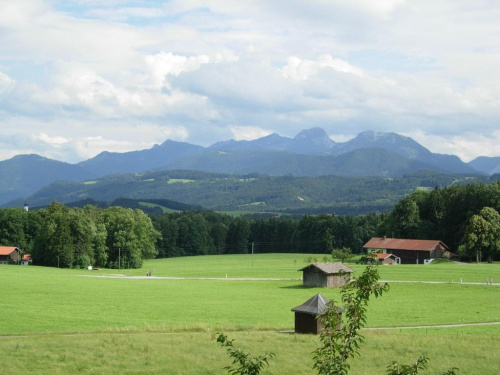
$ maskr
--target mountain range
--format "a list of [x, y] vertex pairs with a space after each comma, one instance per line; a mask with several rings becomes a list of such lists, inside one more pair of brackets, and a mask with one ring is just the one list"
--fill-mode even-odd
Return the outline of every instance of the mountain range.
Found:
[[56, 181], [88, 181], [112, 174], [143, 173], [147, 171], [176, 170], [188, 170], [232, 174], [242, 174], [255, 173], [279, 176], [288, 175], [299, 177], [306, 176], [311, 177], [331, 175], [350, 177], [379, 176], [386, 177], [398, 177], [421, 170], [428, 170], [440, 173], [461, 174], [478, 174], [489, 175], [500, 173], [500, 157], [492, 158], [480, 157], [468, 163], [462, 162], [457, 156], [433, 153], [412, 139], [395, 133], [380, 133], [372, 131], [364, 131], [348, 142], [336, 142], [330, 139], [325, 131], [319, 128], [313, 128], [302, 131], [293, 138], [273, 134], [251, 141], [238, 141], [232, 140], [219, 142], [207, 147], [169, 140], [150, 149], [121, 153], [103, 152], [93, 158], [74, 164], [70, 164], [45, 158], [38, 155], [20, 155], [8, 160], [0, 162], [0, 173], [3, 177], [0, 183], [0, 205], [7, 205], [13, 200], [26, 199], [42, 188]]

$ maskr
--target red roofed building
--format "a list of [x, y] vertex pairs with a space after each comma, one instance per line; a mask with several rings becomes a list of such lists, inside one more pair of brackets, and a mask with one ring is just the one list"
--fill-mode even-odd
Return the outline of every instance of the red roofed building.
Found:
[[392, 254], [388, 254], [378, 253], [374, 255], [376, 255], [380, 263], [381, 264], [385, 265], [394, 264], [399, 264], [402, 262], [401, 261], [400, 257], [397, 256], [391, 253]]
[[31, 255], [29, 254], [23, 254], [22, 257], [21, 261], [21, 265], [28, 265], [32, 262]]
[[10, 262], [8, 261], [14, 262], [18, 262], [19, 258], [20, 251], [17, 247], [7, 246], [0, 246], [0, 264], [7, 264]]
[[431, 259], [439, 259], [444, 258], [446, 253], [453, 255], [445, 244], [438, 240], [426, 240], [404, 239], [374, 237], [363, 246], [366, 249], [384, 254], [392, 254], [401, 259], [401, 264], [422, 264]]

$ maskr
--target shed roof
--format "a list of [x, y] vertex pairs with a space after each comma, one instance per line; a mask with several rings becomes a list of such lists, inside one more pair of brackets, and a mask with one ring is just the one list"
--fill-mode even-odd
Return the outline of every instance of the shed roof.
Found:
[[384, 260], [390, 257], [397, 258], [398, 258], [398, 257], [394, 255], [389, 253], [390, 254], [386, 254], [376, 253], [378, 254], [374, 254], [376, 255], [378, 259], [383, 260]]
[[449, 248], [441, 241], [437, 240], [426, 240], [406, 239], [386, 238], [374, 237], [363, 246], [364, 248], [377, 249], [407, 250], [422, 251], [433, 251], [439, 246], [446, 250]]
[[[323, 313], [326, 308], [326, 304], [330, 301], [320, 294], [317, 294], [305, 302], [301, 305], [291, 309], [292, 311], [315, 315]], [[338, 312], [342, 313], [345, 311], [341, 308], [338, 308]]]
[[316, 268], [323, 272], [327, 274], [337, 274], [341, 272], [347, 273], [351, 273], [355, 271], [354, 270], [340, 262], [336, 262], [334, 263], [319, 263], [311, 264], [299, 270], [299, 271], [303, 271], [309, 268]]
[[10, 255], [13, 251], [17, 250], [17, 247], [9, 246], [0, 246], [0, 255]]

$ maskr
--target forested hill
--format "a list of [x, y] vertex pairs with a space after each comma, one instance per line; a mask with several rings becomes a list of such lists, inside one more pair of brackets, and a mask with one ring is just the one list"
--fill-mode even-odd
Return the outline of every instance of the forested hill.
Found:
[[[325, 176], [319, 177], [270, 176], [256, 174], [236, 175], [209, 173], [190, 171], [163, 171], [138, 174], [114, 175], [99, 179], [82, 182], [56, 182], [42, 189], [27, 199], [31, 207], [48, 205], [55, 200], [66, 203], [90, 199], [109, 203], [119, 198], [124, 198], [147, 201], [154, 199], [166, 199], [190, 205], [202, 206], [207, 209], [221, 211], [238, 211], [288, 213], [317, 213], [358, 214], [389, 211], [400, 199], [417, 190], [474, 182], [489, 183], [490, 178], [480, 175], [448, 175], [427, 171], [423, 171], [398, 178]], [[22, 206], [23, 201], [13, 201], [8, 206]]]

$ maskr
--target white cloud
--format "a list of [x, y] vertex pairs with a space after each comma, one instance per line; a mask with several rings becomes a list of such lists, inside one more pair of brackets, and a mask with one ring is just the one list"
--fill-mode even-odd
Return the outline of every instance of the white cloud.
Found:
[[317, 61], [306, 60], [302, 60], [299, 58], [294, 56], [288, 58], [288, 62], [286, 66], [281, 69], [282, 74], [284, 77], [298, 80], [305, 80], [316, 77], [320, 69], [325, 68], [331, 68], [339, 72], [354, 74], [361, 77], [364, 75], [363, 70], [357, 67], [353, 66], [347, 62], [340, 59], [335, 59], [326, 54], [325, 55], [321, 55]]
[[342, 0], [339, 2], [343, 7], [351, 8], [356, 11], [361, 12], [367, 12], [386, 19], [399, 7], [405, 3], [405, 0], [379, 0], [375, 1], [369, 0]]
[[93, 9], [87, 12], [88, 15], [112, 21], [125, 21], [131, 18], [142, 18], [151, 19], [164, 17], [166, 15], [162, 9], [154, 8], [149, 8], [131, 7], [129, 8], [101, 8]]
[[7, 75], [3, 73], [0, 70], [0, 95], [9, 93], [14, 87], [16, 82]]
[[422, 144], [432, 152], [437, 153], [455, 155], [465, 162], [469, 162], [479, 156], [495, 157], [499, 156], [498, 145], [500, 142], [500, 129], [492, 132], [490, 136], [486, 136], [472, 131], [450, 137], [426, 133], [421, 131], [402, 133], [407, 136]]
[[[321, 126], [330, 134], [353, 135], [368, 129], [409, 133], [421, 132], [422, 144], [434, 144], [465, 158], [495, 152], [492, 141], [500, 119], [500, 47], [497, 40], [500, 6], [493, 2], [454, 1], [352, 0], [271, 1], [177, 0], [158, 2], [75, 0], [62, 1], [26, 0], [0, 2], [0, 124], [2, 129], [16, 129], [27, 138], [33, 134], [46, 134], [49, 140], [33, 140], [32, 148], [19, 145], [19, 152], [48, 150], [64, 160], [87, 156], [109, 147], [113, 150], [140, 147], [162, 141], [167, 137], [205, 145], [240, 134], [248, 140], [271, 131], [291, 137], [304, 128]], [[68, 140], [57, 145], [50, 142], [58, 137]]]
[[233, 135], [233, 138], [238, 141], [243, 140], [253, 140], [269, 135], [273, 133], [273, 131], [252, 126], [231, 126], [230, 129]]
[[202, 64], [206, 64], [210, 62], [209, 56], [203, 55], [190, 57], [175, 55], [169, 52], [169, 53], [163, 52], [155, 55], [149, 55], [145, 57], [146, 64], [150, 72], [155, 87], [159, 88], [166, 84], [165, 77], [168, 75], [178, 76], [182, 72], [190, 71], [198, 69]]

